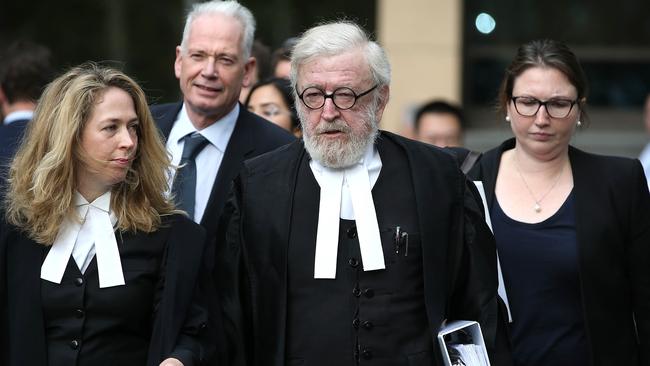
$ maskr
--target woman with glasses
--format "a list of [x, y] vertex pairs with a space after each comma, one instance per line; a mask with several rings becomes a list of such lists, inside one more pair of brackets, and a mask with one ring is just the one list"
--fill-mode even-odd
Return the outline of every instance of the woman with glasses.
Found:
[[475, 180], [481, 180], [484, 184], [511, 316], [509, 330], [516, 365], [650, 365], [650, 197], [641, 165], [636, 160], [590, 154], [570, 146], [571, 135], [586, 121], [587, 82], [577, 58], [567, 46], [551, 39], [523, 44], [505, 74], [499, 96], [499, 103], [506, 122], [510, 124], [514, 137], [484, 155], [468, 174]]

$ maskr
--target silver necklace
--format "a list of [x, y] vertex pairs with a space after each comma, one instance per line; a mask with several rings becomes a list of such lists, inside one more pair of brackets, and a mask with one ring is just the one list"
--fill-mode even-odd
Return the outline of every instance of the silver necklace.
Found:
[[535, 203], [533, 208], [536, 213], [540, 213], [542, 210], [541, 203], [545, 198], [557, 185], [564, 170], [564, 166], [563, 164], [555, 180], [548, 190], [537, 200], [535, 196], [524, 177], [519, 168], [518, 158], [515, 152], [514, 158], [515, 168], [518, 174], [522, 180], [529, 194]]

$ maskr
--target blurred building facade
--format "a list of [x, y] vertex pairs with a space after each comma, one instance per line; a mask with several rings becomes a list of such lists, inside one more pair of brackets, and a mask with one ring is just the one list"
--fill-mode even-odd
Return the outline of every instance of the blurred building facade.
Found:
[[[496, 93], [504, 70], [520, 44], [536, 38], [553, 38], [566, 42], [581, 59], [591, 85], [591, 95], [588, 102], [592, 125], [576, 134], [573, 144], [594, 151], [635, 157], [648, 138], [643, 131], [641, 105], [650, 89], [650, 3], [646, 0], [571, 0], [553, 3], [542, 0], [331, 0], [324, 2], [308, 2], [301, 0], [239, 0], [253, 11], [258, 21], [258, 38], [272, 48], [279, 46], [286, 38], [297, 35], [315, 23], [344, 18], [361, 23], [386, 47], [393, 66], [393, 78], [390, 101], [381, 126], [391, 131], [407, 134], [415, 106], [426, 100], [440, 98], [459, 103], [464, 107], [470, 127], [465, 138], [466, 146], [483, 151], [510, 135], [508, 127], [494, 110]], [[162, 2], [151, 0], [132, 2], [124, 0], [99, 1], [65, 0], [59, 2], [33, 0], [0, 2], [0, 48], [21, 37], [47, 45], [52, 49], [55, 61], [60, 69], [88, 60], [110, 60], [141, 81], [152, 102], [174, 101], [179, 98], [177, 83], [173, 73], [174, 48], [180, 41], [185, 11], [197, 0], [173, 0]]]

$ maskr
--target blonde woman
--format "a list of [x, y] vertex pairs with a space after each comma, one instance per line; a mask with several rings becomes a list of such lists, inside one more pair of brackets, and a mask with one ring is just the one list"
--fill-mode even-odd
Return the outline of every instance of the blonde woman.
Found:
[[24, 140], [10, 168], [5, 218], [0, 239], [1, 365], [197, 365], [205, 352], [200, 342], [208, 337], [207, 316], [199, 292], [199, 273], [204, 243], [204, 233], [200, 227], [178, 213], [167, 195], [166, 173], [170, 162], [150, 114], [143, 91], [131, 78], [116, 70], [89, 63], [72, 69], [49, 84], [42, 96]]

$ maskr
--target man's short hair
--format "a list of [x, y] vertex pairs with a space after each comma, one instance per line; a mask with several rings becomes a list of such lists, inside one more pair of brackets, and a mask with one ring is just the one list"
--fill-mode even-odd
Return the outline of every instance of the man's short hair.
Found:
[[193, 21], [201, 16], [211, 14], [222, 14], [238, 20], [242, 28], [242, 33], [241, 48], [244, 61], [251, 55], [256, 23], [255, 19], [249, 9], [240, 4], [235, 0], [219, 1], [221, 0], [215, 0], [196, 4], [192, 8], [186, 18], [181, 44], [181, 49], [183, 53], [187, 53], [187, 42]]
[[441, 100], [435, 100], [425, 104], [418, 108], [415, 114], [414, 127], [415, 131], [418, 131], [421, 121], [422, 116], [428, 113], [450, 114], [456, 117], [459, 122], [461, 132], [465, 126], [465, 122], [464, 115], [460, 107]]
[[44, 88], [51, 79], [53, 75], [53, 68], [51, 62], [51, 53], [48, 47], [25, 40], [20, 40], [9, 45], [4, 51], [0, 57], [0, 86], [10, 104], [19, 101], [29, 101], [36, 102], [39, 98]]

